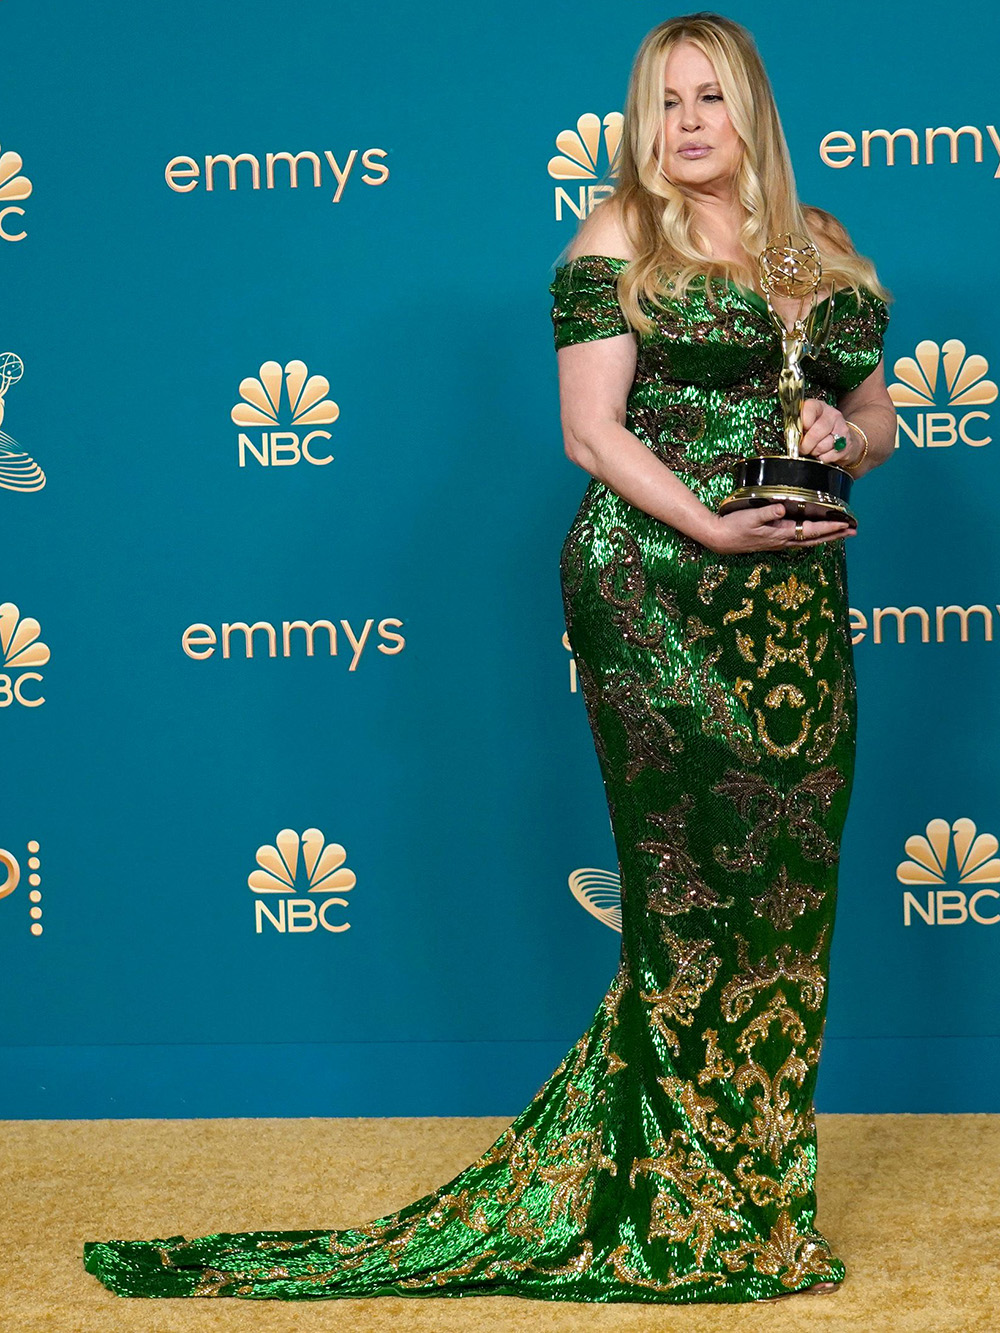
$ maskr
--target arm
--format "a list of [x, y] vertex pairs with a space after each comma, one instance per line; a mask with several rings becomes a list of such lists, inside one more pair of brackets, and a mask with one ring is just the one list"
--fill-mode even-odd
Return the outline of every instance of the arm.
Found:
[[[802, 412], [803, 435], [802, 450], [824, 461], [849, 467], [855, 479], [885, 462], [895, 451], [897, 424], [896, 410], [886, 388], [883, 357], [876, 367], [862, 383], [839, 399], [835, 409], [818, 400], [805, 400]], [[845, 227], [834, 215], [814, 205], [803, 207], [807, 225], [831, 250], [851, 254], [858, 253]], [[846, 436], [848, 446], [838, 454], [824, 437], [830, 434]], [[857, 424], [867, 435], [868, 449], [863, 462], [855, 466], [865, 449], [861, 437], [845, 425], [848, 420]]]
[[854, 476], [859, 477], [884, 463], [894, 453], [897, 433], [897, 413], [885, 383], [883, 357], [875, 369], [858, 387], [839, 399], [838, 408], [845, 419], [856, 423], [867, 435], [869, 447], [863, 462], [857, 466], [852, 463], [863, 451], [863, 443], [854, 431], [848, 433], [849, 446], [845, 451]]
[[[572, 461], [635, 506], [705, 544], [717, 517], [643, 442], [625, 427], [627, 399], [636, 370], [637, 346], [634, 333], [623, 334], [565, 346], [557, 352], [561, 417], [566, 454]], [[584, 221], [567, 252], [570, 259], [589, 252], [629, 259], [635, 255], [613, 197], [600, 204]]]
[[633, 381], [636, 364], [636, 337], [630, 333], [563, 347], [557, 353], [561, 416], [566, 456], [630, 503], [708, 546], [718, 517], [625, 426], [627, 397]]

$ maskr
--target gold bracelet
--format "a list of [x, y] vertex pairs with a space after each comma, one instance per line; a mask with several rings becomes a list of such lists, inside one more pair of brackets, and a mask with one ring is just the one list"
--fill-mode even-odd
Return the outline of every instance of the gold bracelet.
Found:
[[866, 456], [868, 451], [868, 439], [864, 430], [855, 423], [849, 420], [845, 419], [845, 423], [848, 427], [852, 427], [861, 437], [863, 441], [863, 451], [859, 458], [853, 463], [849, 465], [843, 464], [844, 468], [850, 472], [860, 464]]

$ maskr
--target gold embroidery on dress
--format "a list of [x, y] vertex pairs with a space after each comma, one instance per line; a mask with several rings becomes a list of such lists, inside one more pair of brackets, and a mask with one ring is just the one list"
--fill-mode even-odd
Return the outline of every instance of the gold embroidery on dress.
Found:
[[205, 1267], [202, 1271], [197, 1285], [193, 1290], [192, 1295], [202, 1297], [218, 1296], [222, 1288], [236, 1281], [242, 1280], [247, 1275], [223, 1272], [211, 1267]]
[[844, 786], [846, 780], [838, 768], [832, 765], [807, 774], [784, 794], [757, 774], [728, 770], [721, 781], [712, 788], [713, 792], [731, 800], [741, 818], [753, 824], [742, 848], [737, 852], [725, 844], [717, 844], [713, 851], [717, 861], [727, 869], [746, 872], [763, 864], [767, 848], [777, 835], [781, 824], [786, 826], [790, 835], [799, 841], [804, 857], [831, 865], [839, 860], [839, 849], [814, 817], [815, 809], [825, 814], [830, 808], [834, 793]]
[[[629, 1180], [632, 1185], [639, 1174], [651, 1176], [658, 1184], [650, 1210], [648, 1240], [662, 1239], [687, 1245], [695, 1255], [699, 1268], [703, 1268], [708, 1249], [718, 1233], [743, 1230], [743, 1223], [737, 1212], [744, 1197], [700, 1150], [692, 1146], [684, 1130], [674, 1129], [668, 1142], [659, 1137], [653, 1141], [651, 1157], [633, 1159]], [[665, 1182], [669, 1188], [660, 1187], [659, 1181]]]
[[665, 773], [674, 767], [671, 756], [683, 750], [683, 742], [662, 711], [654, 706], [649, 693], [652, 686], [643, 684], [635, 673], [629, 672], [607, 678], [601, 691], [601, 698], [614, 709], [625, 731], [629, 757], [625, 773], [626, 780], [630, 782], [645, 768], [650, 767]]
[[758, 563], [753, 568], [745, 582], [744, 586], [751, 589], [755, 589], [759, 587], [762, 573], [770, 572], [771, 566], [766, 563]]
[[[337, 1239], [336, 1233], [331, 1233], [326, 1244], [329, 1253], [344, 1256], [357, 1255], [358, 1263], [374, 1250], [382, 1251], [391, 1266], [397, 1266], [402, 1252], [410, 1243], [422, 1220], [419, 1216], [414, 1216], [398, 1230], [386, 1235], [386, 1224], [370, 1223], [349, 1228], [345, 1234], [359, 1234], [366, 1238], [356, 1244]], [[344, 1267], [352, 1266], [345, 1262]]]
[[[759, 763], [761, 756], [755, 745], [752, 731], [746, 724], [734, 722], [730, 696], [720, 681], [712, 677], [711, 670], [722, 654], [724, 648], [718, 644], [708, 652], [698, 667], [698, 676], [703, 698], [710, 712], [701, 721], [701, 728], [704, 734], [711, 736], [716, 730], [721, 730], [732, 750], [745, 763]], [[674, 697], [686, 704], [690, 699], [690, 668], [686, 668], [678, 680]]]
[[[620, 964], [618, 972], [603, 1002], [604, 1009], [608, 1017], [608, 1021], [603, 1028], [599, 1050], [606, 1061], [606, 1074], [610, 1076], [619, 1072], [627, 1067], [627, 1062], [619, 1057], [617, 1053], [609, 1049], [613, 1029], [618, 1026], [618, 1011], [623, 995], [629, 984], [628, 975]], [[605, 1093], [606, 1089], [601, 1088], [601, 1094]]]
[[698, 616], [688, 616], [686, 623], [682, 646], [686, 650], [700, 638], [711, 637], [716, 634], [716, 630], [705, 624]]
[[640, 991], [640, 998], [651, 1006], [648, 1022], [660, 1033], [668, 1047], [676, 1056], [681, 1052], [678, 1035], [667, 1025], [667, 1019], [684, 1026], [690, 1026], [703, 997], [713, 984], [722, 960], [711, 951], [711, 941], [707, 939], [682, 939], [663, 923], [662, 935], [672, 963], [672, 975], [667, 987], [658, 991]]
[[647, 902], [650, 909], [667, 916], [689, 911], [693, 907], [727, 908], [732, 905], [732, 899], [720, 901], [716, 890], [699, 875], [697, 863], [687, 850], [686, 821], [695, 799], [687, 792], [672, 808], [664, 812], [649, 812], [646, 816], [647, 822], [655, 825], [663, 831], [661, 836], [639, 842], [636, 848], [658, 858], [657, 868], [648, 881]]
[[709, 1281], [716, 1287], [726, 1279], [723, 1274], [710, 1271], [696, 1271], [678, 1276], [673, 1267], [670, 1268], [667, 1283], [643, 1276], [628, 1260], [631, 1252], [627, 1243], [622, 1243], [609, 1253], [604, 1262], [613, 1267], [615, 1278], [619, 1281], [664, 1292], [672, 1291], [681, 1286], [696, 1282]]
[[468, 1228], [482, 1234], [488, 1234], [491, 1224], [482, 1209], [482, 1200], [491, 1196], [488, 1191], [472, 1191], [467, 1187], [456, 1193], [446, 1192], [439, 1195], [439, 1206], [426, 1216], [428, 1227], [439, 1229], [454, 1215]]
[[[829, 756], [844, 724], [848, 720], [845, 705], [845, 690], [844, 683], [846, 667], [838, 671], [833, 691], [830, 715], [825, 721], [816, 726], [812, 744], [805, 753], [805, 758], [812, 763], [824, 762]], [[826, 687], [829, 693], [829, 685], [824, 681], [819, 681], [817, 685]], [[838, 663], [839, 668], [844, 664]]]
[[[646, 580], [642, 565], [641, 550], [634, 536], [626, 528], [614, 527], [607, 533], [615, 551], [612, 558], [600, 572], [599, 581], [600, 594], [618, 613], [614, 618], [627, 642], [646, 649], [656, 650], [662, 647], [666, 631], [666, 625], [652, 617], [647, 628], [641, 627], [644, 616], [643, 600], [646, 592]], [[656, 586], [655, 595], [658, 603], [669, 616], [678, 614], [672, 591]]]
[[705, 1063], [697, 1078], [699, 1085], [703, 1085], [716, 1079], [727, 1080], [732, 1077], [735, 1067], [733, 1062], [724, 1054], [718, 1043], [718, 1032], [713, 1029], [706, 1029], [702, 1034], [702, 1039], [706, 1044]]
[[[784, 994], [778, 989], [766, 1008], [745, 1027], [736, 1042], [737, 1049], [747, 1057], [746, 1062], [736, 1070], [732, 1083], [742, 1096], [755, 1087], [760, 1090], [752, 1099], [755, 1114], [740, 1130], [737, 1141], [747, 1145], [751, 1150], [768, 1154], [776, 1166], [780, 1164], [784, 1151], [798, 1139], [806, 1137], [807, 1129], [799, 1115], [791, 1109], [791, 1094], [787, 1085], [801, 1087], [810, 1066], [796, 1050], [805, 1041], [806, 1029], [801, 1017], [787, 1004]], [[770, 1029], [774, 1023], [791, 1043], [791, 1051], [772, 1075], [754, 1057], [755, 1048], [767, 1040]]]
[[760, 1173], [754, 1169], [752, 1156], [747, 1155], [738, 1161], [735, 1173], [737, 1181], [743, 1187], [752, 1203], [759, 1207], [779, 1206], [784, 1208], [792, 1200], [810, 1195], [814, 1185], [814, 1167], [803, 1145], [799, 1143], [792, 1149], [792, 1160], [780, 1178]]
[[700, 600], [707, 606], [711, 606], [714, 593], [722, 584], [728, 576], [729, 566], [722, 564], [712, 564], [704, 567], [700, 576], [697, 589], [697, 594]]
[[815, 910], [820, 906], [825, 895], [823, 890], [804, 882], [789, 879], [787, 866], [782, 865], [770, 887], [763, 893], [750, 899], [755, 915], [769, 920], [776, 930], [786, 931], [792, 929], [796, 919], [808, 910]]
[[798, 984], [801, 1001], [808, 1009], [819, 1009], [825, 990], [826, 980], [824, 971], [818, 962], [823, 953], [830, 925], [825, 923], [811, 951], [794, 950], [789, 943], [780, 944], [772, 955], [765, 955], [752, 964], [749, 960], [749, 943], [739, 932], [735, 934], [740, 971], [730, 979], [722, 989], [720, 1000], [723, 1017], [731, 1023], [750, 1010], [756, 992], [782, 979]]
[[554, 1160], [540, 1167], [538, 1177], [555, 1186], [550, 1203], [549, 1221], [554, 1222], [562, 1209], [566, 1209], [579, 1230], [585, 1227], [596, 1183], [596, 1173], [603, 1170], [614, 1176], [617, 1171], [617, 1163], [603, 1151], [603, 1124], [594, 1128], [574, 1131], [547, 1148], [547, 1156]]
[[413, 1288], [431, 1285], [442, 1285], [451, 1278], [465, 1276], [471, 1273], [483, 1259], [496, 1253], [496, 1249], [487, 1249], [475, 1255], [464, 1264], [419, 1277], [407, 1279], [395, 1279], [400, 1287]]
[[575, 661], [581, 692], [583, 696], [591, 727], [596, 752], [600, 762], [605, 765], [610, 761], [603, 738], [603, 732], [598, 723], [598, 707], [600, 700], [600, 692], [596, 679], [586, 663], [579, 654], [575, 654]]
[[766, 589], [766, 595], [784, 610], [796, 610], [812, 597], [814, 589], [799, 579], [794, 571], [784, 580]]
[[483, 1279], [489, 1279], [499, 1274], [511, 1274], [530, 1270], [539, 1273], [553, 1276], [558, 1275], [580, 1274], [589, 1268], [593, 1259], [593, 1243], [584, 1239], [578, 1253], [565, 1264], [554, 1266], [544, 1266], [532, 1260], [497, 1260], [487, 1266], [481, 1275]]
[[764, 714], [760, 709], [756, 707], [754, 714], [758, 734], [762, 743], [770, 754], [777, 758], [787, 758], [798, 753], [806, 739], [808, 735], [813, 709], [809, 708], [804, 715], [798, 735], [791, 740], [783, 744], [775, 742], [767, 732], [767, 720]]
[[755, 645], [752, 637], [748, 634], [738, 631], [735, 636], [738, 649], [743, 659], [751, 663], [756, 663]]
[[535, 1244], [541, 1244], [545, 1238], [545, 1230], [534, 1221], [526, 1208], [520, 1205], [511, 1209], [506, 1216], [506, 1228], [509, 1234], [514, 1237], [528, 1240]]
[[566, 1120], [572, 1115], [578, 1105], [587, 1101], [591, 1093], [587, 1088], [576, 1085], [573, 1080], [585, 1072], [589, 1051], [589, 1033], [584, 1033], [574, 1047], [576, 1057], [571, 1071], [565, 1085], [564, 1104], [559, 1113], [559, 1120]]
[[668, 1095], [679, 1105], [688, 1119], [694, 1133], [720, 1149], [732, 1150], [734, 1134], [732, 1127], [719, 1116], [711, 1114], [717, 1109], [718, 1103], [712, 1098], [699, 1095], [691, 1082], [675, 1077], [659, 1077], [657, 1081]]
[[752, 616], [754, 604], [752, 599], [748, 598], [744, 598], [739, 609], [733, 608], [723, 614], [723, 624], [727, 624]]
[[[737, 628], [739, 622], [753, 615], [754, 599], [743, 597], [741, 605], [724, 613], [721, 623], [734, 626], [733, 641], [742, 660], [755, 666], [758, 680], [765, 680], [778, 665], [798, 667], [807, 679], [814, 675], [814, 664], [825, 656], [830, 640], [826, 632], [817, 636], [814, 643], [806, 632], [812, 615], [807, 605], [816, 593], [815, 583], [826, 585], [829, 581], [819, 562], [813, 568], [814, 581], [808, 582], [794, 572], [767, 586], [763, 577], [771, 572], [771, 564], [756, 564], [744, 582], [751, 591], [762, 588], [773, 605], [765, 610], [769, 631], [765, 634], [760, 654], [753, 631]], [[815, 704], [806, 708], [798, 722], [797, 734], [783, 742], [773, 735], [766, 711], [752, 703], [753, 682], [738, 677], [733, 691], [746, 711], [752, 715], [759, 743], [770, 756], [784, 760], [799, 754], [812, 734], [814, 739], [805, 754], [812, 764], [826, 760], [847, 718], [844, 709], [844, 680], [850, 680], [850, 665], [838, 658], [837, 682], [829, 717], [820, 723]], [[789, 681], [780, 686], [790, 703], [794, 695], [804, 707], [805, 695]], [[827, 680], [816, 681], [816, 692], [820, 703], [830, 697], [830, 686]], [[817, 613], [831, 619], [833, 614], [824, 596]], [[720, 710], [713, 710], [713, 720], [729, 732]], [[776, 697], [772, 689], [765, 701], [765, 708], [776, 708]], [[788, 617], [777, 612], [798, 612], [805, 607], [801, 614]], [[759, 763], [759, 752], [750, 762]]]
[[746, 1258], [752, 1256], [755, 1270], [759, 1273], [771, 1276], [780, 1276], [783, 1285], [790, 1288], [798, 1285], [805, 1276], [816, 1274], [825, 1275], [831, 1272], [830, 1251], [825, 1241], [813, 1235], [800, 1235], [788, 1212], [782, 1211], [767, 1240], [746, 1241], [733, 1249], [721, 1252], [721, 1256], [731, 1271], [738, 1271], [746, 1267]]

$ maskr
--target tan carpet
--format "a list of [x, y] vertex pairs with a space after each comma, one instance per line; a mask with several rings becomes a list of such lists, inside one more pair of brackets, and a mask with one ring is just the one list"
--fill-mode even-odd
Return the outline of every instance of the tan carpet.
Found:
[[81, 1266], [82, 1241], [227, 1231], [324, 1228], [355, 1224], [392, 1211], [456, 1175], [502, 1132], [507, 1119], [387, 1119], [36, 1121], [2, 1122], [0, 1326], [4, 1333], [183, 1333], [193, 1330], [366, 1333], [370, 1330], [616, 1330], [694, 1333], [856, 1329], [876, 1333], [998, 1333], [1000, 1328], [1000, 1116], [819, 1116], [821, 1227], [850, 1269], [840, 1292], [759, 1305], [702, 1307], [557, 1304], [510, 1298], [379, 1298], [291, 1303], [234, 1299], [130, 1300], [110, 1294]]

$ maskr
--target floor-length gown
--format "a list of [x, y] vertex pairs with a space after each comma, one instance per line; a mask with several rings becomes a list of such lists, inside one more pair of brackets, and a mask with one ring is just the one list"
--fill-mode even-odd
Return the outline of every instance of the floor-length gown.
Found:
[[[840, 840], [853, 778], [856, 702], [843, 541], [723, 556], [647, 514], [592, 478], [561, 550], [561, 575], [567, 625], [611, 813], [622, 883], [621, 963], [589, 1026], [520, 1115], [478, 1159], [438, 1189], [389, 1215], [346, 1229], [231, 1233], [85, 1244], [85, 1268], [120, 1295], [310, 1299], [373, 1296], [503, 1295], [595, 1302], [747, 1302], [843, 1278], [844, 1267], [816, 1226], [814, 1089], [824, 1027]], [[784, 452], [776, 384], [781, 343], [761, 297], [733, 283], [701, 283], [656, 316], [656, 331], [640, 339], [626, 425], [713, 510], [731, 488], [731, 465], [748, 455]], [[835, 292], [832, 339], [807, 370], [806, 394], [834, 402], [876, 367], [889, 314], [880, 297]], [[551, 288], [556, 347], [629, 331], [616, 300], [616, 277], [628, 261], [591, 254], [557, 269]]]

